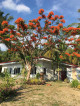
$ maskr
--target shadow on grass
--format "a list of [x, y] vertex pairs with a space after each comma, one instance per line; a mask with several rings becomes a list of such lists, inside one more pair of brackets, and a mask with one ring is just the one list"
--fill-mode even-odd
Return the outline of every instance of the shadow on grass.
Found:
[[[26, 93], [39, 90], [42, 90], [38, 88], [37, 89], [33, 89], [29, 90], [27, 90], [31, 88], [33, 87], [29, 87], [25, 88], [21, 86], [22, 87], [20, 87], [15, 91], [17, 91], [16, 94], [13, 94], [9, 96], [2, 100], [0, 100], [0, 103], [4, 102], [17, 101], [18, 101], [22, 98], [24, 97], [20, 97], [20, 96]], [[26, 90], [28, 91], [20, 91], [25, 89], [26, 89], [28, 89]], [[18, 98], [16, 98], [17, 96]], [[19, 96], [19, 97], [18, 97], [18, 96]]]

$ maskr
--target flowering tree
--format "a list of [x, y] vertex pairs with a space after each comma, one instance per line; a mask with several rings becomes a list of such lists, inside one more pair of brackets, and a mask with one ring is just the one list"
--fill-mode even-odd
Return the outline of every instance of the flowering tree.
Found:
[[[61, 32], [63, 27], [63, 23], [65, 23], [64, 17], [61, 15], [62, 16], [54, 15], [53, 11], [49, 12], [48, 16], [45, 16], [44, 11], [44, 9], [40, 9], [39, 12], [40, 16], [37, 18], [29, 21], [29, 22], [27, 25], [25, 22], [22, 18], [18, 18], [15, 22], [17, 26], [18, 27], [12, 26], [14, 25], [9, 25], [7, 21], [4, 21], [2, 22], [3, 30], [0, 31], [0, 36], [1, 42], [2, 42], [9, 48], [8, 51], [11, 52], [11, 51], [16, 52], [19, 54], [24, 63], [26, 70], [28, 70], [27, 79], [28, 80], [30, 75], [31, 69], [35, 63], [35, 61], [33, 61], [33, 59], [36, 55], [38, 57], [43, 55], [46, 51], [53, 48], [57, 48], [59, 47], [59, 43], [60, 43], [64, 44], [63, 39], [66, 37], [62, 35], [61, 36]], [[44, 23], [42, 26], [42, 21], [44, 21]], [[29, 67], [26, 67], [27, 66]]]
[[70, 28], [63, 28], [64, 33], [66, 37], [65, 36], [65, 41], [67, 41], [66, 44], [67, 46], [72, 48], [73, 52], [72, 53], [66, 52], [65, 53], [63, 57], [62, 55], [63, 60], [66, 55], [69, 59], [70, 59], [73, 64], [78, 64], [79, 66], [80, 60], [80, 28], [68, 27]]

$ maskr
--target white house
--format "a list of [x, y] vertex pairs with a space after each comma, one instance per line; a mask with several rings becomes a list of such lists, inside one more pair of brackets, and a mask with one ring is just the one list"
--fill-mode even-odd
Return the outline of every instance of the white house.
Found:
[[[55, 62], [53, 63], [52, 59], [47, 58], [43, 57], [39, 57], [38, 59], [37, 57], [33, 60], [36, 61], [37, 61], [37, 65], [35, 65], [35, 66], [32, 70], [30, 76], [32, 78], [36, 77], [37, 73], [39, 73], [43, 72], [44, 74], [44, 80], [57, 80], [57, 78], [58, 76], [56, 71], [55, 71], [57, 67], [57, 64]], [[67, 77], [66, 73], [68, 72], [66, 71], [65, 67], [62, 67], [65, 65], [60, 65], [60, 68], [62, 68], [62, 71], [60, 73], [60, 79], [63, 80]]]
[[[57, 78], [58, 76], [56, 71], [55, 71], [57, 67], [57, 65], [55, 61], [54, 63], [51, 59], [43, 57], [36, 58], [38, 57], [34, 58], [34, 61], [37, 61], [37, 63], [32, 70], [30, 76], [30, 78], [35, 78], [37, 74], [38, 73], [39, 73], [43, 72], [44, 74], [44, 80], [57, 80]], [[60, 77], [59, 75], [60, 79], [61, 80], [65, 80], [63, 79], [67, 78], [71, 81], [74, 79], [76, 79], [80, 81], [80, 67], [76, 65], [65, 63], [60, 63], [60, 66], [59, 67], [63, 70], [61, 71], [60, 72]], [[7, 68], [12, 77], [16, 76], [16, 75], [21, 73], [22, 68], [22, 64], [18, 62], [10, 61], [11, 62], [6, 62], [0, 63], [0, 72], [4, 72]]]
[[7, 70], [11, 75], [11, 77], [17, 76], [16, 75], [21, 73], [22, 68], [22, 64], [18, 62], [12, 61], [8, 61], [10, 62], [4, 62], [0, 63], [0, 73], [3, 73], [7, 68]]
[[63, 63], [66, 67], [67, 73], [67, 77], [70, 81], [71, 83], [71, 81], [76, 79], [76, 80], [80, 81], [80, 67], [78, 65], [70, 64]]
[[[47, 80], [56, 80], [58, 77], [57, 72], [55, 71], [57, 67], [57, 66], [56, 62], [54, 62], [50, 59], [49, 58], [41, 57], [37, 58], [37, 56], [34, 60], [34, 61], [38, 60], [37, 64], [39, 64], [35, 66], [31, 72], [30, 77], [32, 78], [36, 77], [36, 74], [39, 73], [43, 72], [44, 74], [44, 79]], [[80, 67], [76, 65], [65, 63], [60, 63], [60, 66], [59, 67], [63, 70], [61, 71], [60, 72], [60, 77], [59, 75], [60, 79], [60, 80], [64, 81], [65, 78], [67, 78], [71, 81], [70, 82], [75, 79], [79, 80], [80, 82]]]
[[[36, 58], [34, 59], [35, 62], [37, 60], [37, 63], [34, 68], [32, 70], [30, 75], [31, 78], [33, 78], [36, 77], [36, 74], [39, 73], [43, 72], [44, 73], [44, 78], [45, 80], [54, 80], [54, 72], [52, 67], [52, 60], [50, 59], [42, 57]], [[38, 59], [38, 60], [37, 59]]]

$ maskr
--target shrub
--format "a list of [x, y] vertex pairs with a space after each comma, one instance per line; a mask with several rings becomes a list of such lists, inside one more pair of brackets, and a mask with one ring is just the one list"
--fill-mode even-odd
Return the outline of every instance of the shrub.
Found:
[[3, 80], [4, 80], [5, 86], [9, 87], [14, 86], [14, 80], [6, 70], [5, 75], [5, 76]]
[[69, 83], [70, 82], [68, 78], [64, 79], [64, 82]]
[[80, 85], [78, 85], [77, 88], [80, 89]]
[[77, 87], [79, 84], [78, 80], [73, 80], [71, 83], [71, 87], [77, 88]]
[[15, 96], [17, 92], [18, 91], [14, 88], [6, 86], [3, 84], [0, 86], [0, 99], [4, 100], [12, 95], [14, 95]]
[[38, 79], [34, 78], [36, 79], [31, 79], [27, 81], [27, 84], [32, 85], [44, 85], [45, 83], [45, 81], [43, 80]]
[[36, 76], [37, 79], [41, 78], [40, 77], [40, 73], [37, 73]]
[[0, 73], [0, 77], [5, 77], [5, 74], [4, 73]]

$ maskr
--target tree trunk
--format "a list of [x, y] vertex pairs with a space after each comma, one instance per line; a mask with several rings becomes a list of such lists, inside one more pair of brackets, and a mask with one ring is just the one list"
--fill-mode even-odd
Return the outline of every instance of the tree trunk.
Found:
[[26, 62], [25, 67], [25, 68], [27, 72], [27, 80], [29, 80], [30, 76], [31, 69], [32, 67], [30, 63], [28, 62]]
[[31, 67], [28, 71], [27, 75], [27, 79], [28, 81], [30, 77]]
[[59, 70], [58, 72], [58, 82], [59, 80]]

